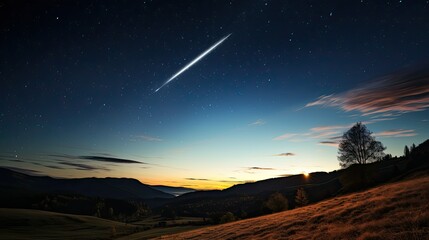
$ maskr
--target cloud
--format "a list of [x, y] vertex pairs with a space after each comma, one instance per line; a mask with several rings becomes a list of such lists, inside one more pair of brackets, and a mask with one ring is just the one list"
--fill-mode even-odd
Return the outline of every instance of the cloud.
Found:
[[274, 156], [278, 156], [285, 157], [294, 156], [297, 154], [291, 153], [287, 152], [289, 153], [283, 153], [272, 155]]
[[281, 177], [289, 177], [295, 175], [293, 174], [281, 174], [277, 176]]
[[[370, 124], [379, 122], [384, 121], [394, 120], [397, 118], [373, 118], [373, 119], [363, 122], [365, 124]], [[376, 116], [374, 117], [378, 117], [380, 116]]]
[[58, 170], [67, 169], [65, 168], [53, 165], [42, 165], [41, 163], [42, 166], [53, 169], [60, 169]]
[[322, 126], [316, 127], [309, 129], [313, 132], [332, 132], [334, 130], [342, 130], [347, 129], [353, 126], [353, 124], [348, 124], [344, 125], [334, 125]]
[[109, 169], [101, 167], [93, 166], [85, 164], [76, 163], [64, 162], [59, 162], [59, 164], [65, 165], [67, 166], [71, 166], [75, 168], [73, 169], [79, 170], [92, 171], [96, 170], [100, 170], [109, 171]]
[[118, 158], [114, 157], [109, 157], [113, 155], [100, 153], [99, 155], [76, 156], [64, 154], [52, 154], [47, 156], [63, 159], [78, 160], [89, 160], [103, 162], [115, 163], [126, 164], [149, 164], [147, 163], [129, 159]]
[[266, 124], [266, 122], [261, 119], [259, 119], [254, 122], [247, 124], [250, 126], [261, 126]]
[[210, 179], [202, 178], [185, 178], [185, 180], [200, 181], [212, 181]]
[[333, 147], [337, 148], [339, 144], [339, 141], [321, 141], [317, 144], [320, 145], [321, 145]]
[[381, 137], [407, 137], [416, 136], [417, 134], [415, 131], [415, 130], [394, 129], [395, 130], [389, 130], [377, 133], [374, 133], [374, 136]]
[[[384, 138], [391, 137], [409, 137], [417, 135], [417, 134], [414, 130], [410, 130], [396, 129], [397, 130], [392, 130], [384, 131], [377, 133], [372, 134], [377, 137], [386, 137]], [[317, 144], [326, 146], [335, 147], [337, 148], [342, 138], [342, 136], [334, 136], [336, 137], [332, 137], [325, 141], [321, 141]]]
[[152, 142], [160, 142], [164, 140], [160, 138], [147, 135], [139, 135], [137, 136], [133, 136], [133, 139], [136, 140], [140, 140]]
[[243, 183], [247, 181], [235, 180], [212, 180], [216, 182], [227, 183]]
[[17, 172], [22, 173], [27, 175], [38, 176], [43, 175], [43, 173], [39, 171], [31, 169], [20, 168], [16, 167], [3, 166], [0, 168], [4, 168]]
[[427, 68], [422, 70], [405, 71], [385, 76], [365, 86], [347, 91], [343, 93], [327, 95], [323, 95], [314, 101], [305, 105], [305, 107], [321, 106], [324, 107], [337, 107], [347, 112], [354, 111], [360, 112], [360, 114], [364, 116], [376, 114], [401, 114], [410, 112], [423, 111], [429, 108], [429, 71]]
[[273, 140], [279, 141], [280, 140], [288, 139], [298, 135], [299, 134], [293, 133], [287, 133], [285, 134], [284, 134], [280, 136], [274, 138]]
[[313, 139], [318, 139], [330, 137], [341, 134], [341, 132], [342, 132], [349, 128], [353, 126], [353, 124], [346, 124], [344, 125], [331, 125], [314, 127], [308, 130], [307, 132], [303, 133], [287, 133], [280, 136], [274, 138], [273, 140], [280, 141], [278, 140], [290, 139], [290, 141], [296, 140], [300, 138]]
[[337, 135], [341, 133], [340, 131], [327, 131], [325, 132], [315, 133], [311, 134], [311, 136], [309, 137], [313, 138], [318, 139], [322, 138], [331, 137], [335, 135]]
[[275, 168], [261, 167], [249, 167], [246, 169], [251, 170], [277, 170]]
[[67, 169], [59, 166], [46, 164], [38, 162], [28, 162], [34, 165], [40, 166], [53, 169]]
[[127, 159], [117, 158], [113, 157], [97, 156], [79, 156], [78, 158], [80, 159], [97, 161], [104, 162], [116, 163], [133, 164], [131, 163], [140, 164], [146, 164], [148, 163]]
[[72, 160], [79, 158], [76, 156], [65, 154], [50, 154], [46, 156], [53, 157], [54, 157], [66, 159], [74, 159]]

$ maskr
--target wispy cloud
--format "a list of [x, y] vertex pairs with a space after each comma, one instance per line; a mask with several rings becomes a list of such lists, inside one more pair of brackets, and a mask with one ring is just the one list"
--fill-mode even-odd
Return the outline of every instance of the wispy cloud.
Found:
[[228, 183], [243, 183], [248, 181], [236, 180], [214, 180], [215, 182]]
[[409, 112], [423, 111], [429, 108], [429, 70], [426, 68], [422, 70], [406, 71], [385, 76], [376, 80], [371, 84], [342, 93], [321, 96], [316, 100], [305, 105], [305, 107], [321, 106], [324, 107], [337, 107], [347, 112], [352, 111], [358, 111], [362, 116], [377, 114], [401, 114]]
[[100, 153], [99, 155], [94, 155], [76, 156], [65, 154], [52, 154], [47, 156], [52, 157], [58, 158], [64, 160], [64, 159], [71, 160], [89, 160], [101, 162], [105, 162], [123, 164], [149, 164], [147, 163], [129, 159], [120, 158], [114, 157], [110, 157], [113, 155]]
[[266, 123], [264, 120], [260, 119], [259, 119], [254, 122], [247, 124], [250, 126], [258, 126], [265, 125]]
[[152, 142], [160, 142], [164, 140], [160, 138], [147, 135], [138, 135], [136, 136], [132, 136], [132, 139], [135, 140], [140, 140]]
[[277, 170], [275, 168], [263, 167], [249, 167], [246, 169], [251, 170], [265, 170], [263, 171], [268, 170]]
[[43, 175], [43, 173], [39, 171], [31, 169], [22, 168], [6, 166], [2, 166], [1, 168], [4, 168], [21, 173], [34, 176], [38, 176]]
[[379, 122], [383, 121], [387, 121], [393, 120], [397, 119], [392, 117], [388, 118], [385, 118], [377, 116], [374, 116], [371, 120], [365, 121], [364, 124], [370, 124]]
[[242, 168], [239, 170], [236, 171], [239, 172], [243, 172], [249, 174], [253, 174], [267, 171], [271, 171], [280, 170], [278, 169], [269, 167], [265, 167], [253, 166], [251, 167], [246, 167]]
[[119, 158], [112, 157], [98, 156], [79, 156], [79, 159], [91, 160], [96, 161], [105, 162], [116, 163], [133, 164], [133, 163], [138, 164], [147, 164], [147, 163], [134, 160]]
[[344, 131], [354, 125], [352, 124], [347, 124], [343, 125], [331, 125], [314, 127], [303, 133], [286, 133], [277, 137], [273, 138], [273, 140], [277, 140], [276, 141], [288, 139], [292, 141], [304, 138], [305, 139], [321, 139], [335, 136], [339, 135]]
[[67, 168], [65, 168], [53, 165], [41, 165], [48, 168], [62, 170]]
[[296, 136], [299, 134], [293, 133], [288, 133], [284, 134], [274, 138], [275, 139], [272, 139], [277, 141], [291, 138]]
[[185, 180], [198, 181], [212, 181], [210, 179], [202, 178], [185, 178]]
[[275, 156], [286, 157], [295, 156], [296, 154], [288, 152], [289, 153], [283, 153], [272, 155]]
[[73, 167], [74, 169], [79, 170], [89, 171], [100, 170], [109, 171], [109, 169], [103, 167], [93, 166], [85, 164], [77, 163], [63, 162], [59, 162], [59, 164], [60, 164]]
[[317, 144], [320, 145], [321, 145], [333, 147], [337, 148], [339, 144], [339, 141], [321, 141]]
[[393, 129], [395, 130], [389, 130], [381, 132], [375, 133], [374, 134], [375, 136], [380, 137], [407, 137], [416, 136], [417, 134], [415, 131], [415, 130]]
[[281, 177], [289, 177], [295, 175], [293, 174], [281, 174], [277, 176]]
[[334, 130], [342, 130], [350, 128], [354, 124], [346, 124], [344, 125], [336, 125], [320, 126], [309, 129], [313, 132], [332, 132]]

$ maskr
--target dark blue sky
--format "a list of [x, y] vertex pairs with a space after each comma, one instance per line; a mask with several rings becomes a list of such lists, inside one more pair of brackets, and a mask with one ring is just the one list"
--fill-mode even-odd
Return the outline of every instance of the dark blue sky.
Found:
[[[39, 174], [68, 177], [91, 176], [131, 176], [145, 182], [213, 188], [220, 188], [242, 181], [253, 180], [306, 171], [330, 171], [338, 168], [335, 145], [339, 135], [355, 122], [363, 120], [387, 147], [387, 152], [400, 155], [405, 144], [418, 143], [427, 139], [429, 94], [427, 67], [429, 48], [429, 1], [357, 1], [31, 1], [0, 1], [0, 145], [1, 165], [34, 171]], [[189, 62], [222, 38], [231, 33], [230, 37], [209, 54], [156, 93], [154, 91]], [[121, 162], [114, 159], [126, 159], [145, 163]]]

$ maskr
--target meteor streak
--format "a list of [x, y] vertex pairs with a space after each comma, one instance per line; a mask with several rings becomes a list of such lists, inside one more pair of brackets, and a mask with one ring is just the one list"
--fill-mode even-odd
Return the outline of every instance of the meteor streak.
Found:
[[193, 65], [199, 61], [205, 56], [215, 49], [218, 46], [229, 37], [229, 36], [233, 33], [229, 34], [217, 42], [212, 46], [197, 57], [194, 59], [179, 71], [176, 73], [171, 77], [163, 84], [157, 89], [154, 91], [157, 92], [166, 85], [177, 77]]

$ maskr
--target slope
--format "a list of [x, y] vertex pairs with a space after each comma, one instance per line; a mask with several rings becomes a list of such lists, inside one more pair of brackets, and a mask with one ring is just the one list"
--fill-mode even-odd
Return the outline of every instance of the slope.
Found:
[[384, 185], [365, 191], [334, 198], [308, 206], [279, 213], [201, 229], [174, 235], [165, 236], [161, 239], [426, 239], [429, 234], [429, 186], [429, 173], [427, 170], [402, 181]]

